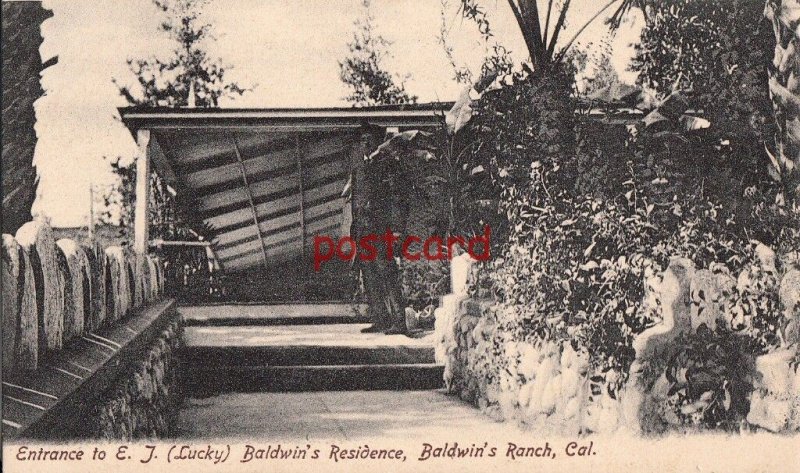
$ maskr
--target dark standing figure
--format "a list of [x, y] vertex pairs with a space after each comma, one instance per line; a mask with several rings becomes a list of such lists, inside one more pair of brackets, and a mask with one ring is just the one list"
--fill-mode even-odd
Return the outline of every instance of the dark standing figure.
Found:
[[[364, 236], [373, 235], [382, 236], [392, 229], [392, 223], [398, 224], [397, 228], [405, 227], [399, 220], [404, 219], [403, 204], [398, 204], [398, 190], [395, 186], [392, 174], [397, 166], [396, 159], [367, 159], [382, 141], [384, 130], [378, 127], [363, 126], [358, 143], [354, 147], [351, 157], [351, 190], [353, 214], [353, 221], [351, 227], [351, 237], [357, 241]], [[399, 248], [394, 248], [389, 253], [385, 239], [381, 238], [374, 242], [378, 257], [373, 261], [362, 261], [355, 257], [354, 263], [361, 272], [369, 307], [368, 312], [373, 324], [361, 331], [368, 333], [384, 332], [388, 334], [404, 334], [408, 332], [405, 323], [405, 305], [400, 286], [400, 272], [394, 257], [386, 258], [387, 254], [399, 255]]]

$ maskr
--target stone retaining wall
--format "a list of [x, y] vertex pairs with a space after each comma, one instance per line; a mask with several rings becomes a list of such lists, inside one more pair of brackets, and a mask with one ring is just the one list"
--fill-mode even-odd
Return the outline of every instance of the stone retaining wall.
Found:
[[719, 320], [730, 326], [750, 322], [740, 312], [741, 301], [734, 304], [731, 300], [758, 285], [759, 290], [773, 291], [779, 303], [774, 309], [784, 311], [783, 318], [789, 324], [781, 347], [755, 359], [754, 387], [747, 421], [751, 427], [775, 432], [800, 431], [800, 374], [797, 369], [798, 349], [797, 339], [800, 322], [800, 270], [788, 264], [782, 274], [776, 269], [775, 256], [768, 248], [760, 247], [758, 253], [760, 261], [734, 279], [721, 271], [696, 270], [690, 261], [676, 258], [665, 272], [647, 283], [648, 291], [643, 304], [657, 307], [662, 321], [635, 337], [633, 346], [637, 354], [623, 391], [612, 396], [605, 387], [619, 375], [611, 372], [602, 377], [590, 371], [587, 354], [575, 352], [570, 345], [551, 341], [524, 343], [513, 340], [499, 328], [498, 306], [489, 300], [472, 300], [467, 295], [468, 259], [453, 259], [453, 293], [443, 297], [441, 307], [436, 310], [437, 362], [445, 364], [444, 379], [448, 391], [472, 403], [497, 420], [515, 421], [540, 431], [568, 435], [624, 431], [649, 434], [679, 427], [679, 421], [666, 404], [668, 387], [663, 371], [665, 359], [676, 350], [680, 334], [692, 333], [701, 323], [711, 327]]
[[141, 359], [134, 361], [132, 372], [120, 379], [104, 392], [89, 411], [85, 424], [85, 429], [79, 435], [83, 437], [107, 439], [124, 439], [159, 438], [173, 436], [182, 397], [179, 380], [179, 366], [177, 354], [182, 344], [183, 325], [179, 319], [174, 319], [160, 334]]
[[163, 300], [164, 278], [163, 267], [159, 259], [146, 255], [135, 255], [120, 247], [100, 248], [97, 244], [83, 245], [68, 239], [54, 240], [52, 229], [43, 221], [33, 221], [23, 225], [15, 236], [4, 234], [2, 238], [2, 316], [3, 434], [8, 437], [129, 439], [170, 435], [180, 400], [176, 352], [182, 340], [182, 324], [173, 301]]

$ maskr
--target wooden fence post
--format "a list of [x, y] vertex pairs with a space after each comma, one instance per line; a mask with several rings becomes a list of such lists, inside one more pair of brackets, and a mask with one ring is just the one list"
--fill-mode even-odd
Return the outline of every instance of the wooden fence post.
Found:
[[137, 142], [138, 150], [136, 158], [136, 193], [134, 223], [134, 251], [138, 254], [146, 254], [148, 250], [149, 232], [149, 190], [150, 168], [150, 141], [151, 139], [150, 130], [137, 130]]

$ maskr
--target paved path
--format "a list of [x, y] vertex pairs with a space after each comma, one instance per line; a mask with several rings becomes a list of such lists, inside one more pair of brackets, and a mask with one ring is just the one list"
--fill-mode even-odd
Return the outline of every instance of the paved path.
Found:
[[472, 437], [489, 438], [508, 435], [519, 431], [512, 424], [495, 422], [470, 405], [440, 391], [342, 391], [338, 392], [264, 393], [231, 393], [203, 399], [189, 399], [179, 418], [179, 438], [257, 438], [261, 441], [275, 441], [292, 442], [330, 440], [350, 441], [367, 440], [374, 442], [381, 440], [433, 438], [448, 434], [459, 438]]
[[355, 347], [397, 347], [434, 347], [435, 334], [431, 331], [423, 332], [412, 337], [402, 335], [364, 334], [359, 332], [369, 324], [337, 324], [335, 325], [293, 325], [271, 326], [193, 327], [186, 327], [184, 338], [188, 346], [203, 347], [255, 346], [324, 346]]
[[235, 325], [248, 325], [269, 324], [274, 320], [289, 321], [297, 324], [305, 319], [311, 319], [322, 323], [326, 320], [357, 320], [366, 314], [366, 305], [362, 304], [355, 306], [348, 304], [321, 304], [274, 304], [270, 305], [260, 304], [227, 304], [191, 306], [183, 306], [179, 308], [186, 321], [193, 325], [218, 325], [222, 324]]
[[[517, 431], [512, 424], [497, 424], [474, 407], [435, 388], [443, 386], [441, 368], [434, 360], [434, 332], [421, 332], [413, 337], [359, 333], [366, 324], [352, 323], [318, 325], [262, 325], [194, 326], [186, 328], [184, 358], [192, 369], [190, 378], [196, 387], [187, 391], [194, 397], [187, 400], [179, 418], [178, 437], [199, 439], [225, 438], [288, 442], [331, 440], [348, 441], [434, 438], [444, 435], [482, 438]], [[333, 316], [343, 308], [319, 305], [298, 307], [280, 306], [230, 306], [181, 308], [182, 313], [189, 318], [221, 317], [270, 319], [275, 317], [317, 315]], [[210, 383], [214, 389], [200, 389]]]

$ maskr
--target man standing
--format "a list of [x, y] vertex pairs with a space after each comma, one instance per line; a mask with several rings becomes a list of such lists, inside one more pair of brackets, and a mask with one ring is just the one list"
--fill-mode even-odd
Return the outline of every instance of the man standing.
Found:
[[[368, 235], [382, 235], [391, 230], [393, 221], [404, 218], [402, 200], [397, 205], [398, 197], [403, 195], [402, 191], [396, 189], [394, 175], [398, 166], [397, 161], [375, 151], [383, 139], [385, 129], [364, 124], [360, 131], [358, 141], [351, 151], [351, 167], [350, 190], [352, 202], [352, 212], [351, 237], [357, 241]], [[368, 303], [368, 313], [373, 325], [362, 330], [365, 333], [408, 334], [405, 322], [405, 304], [400, 285], [399, 269], [394, 257], [387, 257], [387, 255], [399, 255], [399, 248], [388, 248], [389, 243], [381, 238], [374, 240], [378, 256], [372, 261], [362, 261], [356, 257], [353, 261], [361, 273]]]

